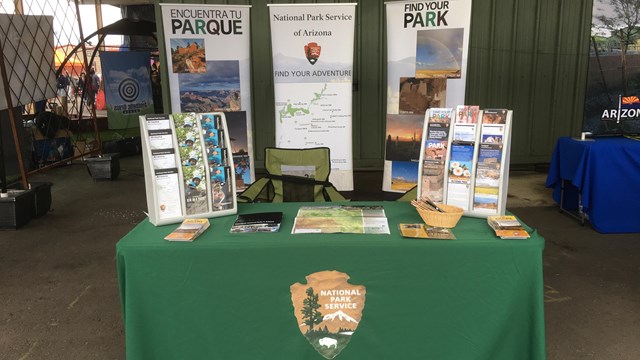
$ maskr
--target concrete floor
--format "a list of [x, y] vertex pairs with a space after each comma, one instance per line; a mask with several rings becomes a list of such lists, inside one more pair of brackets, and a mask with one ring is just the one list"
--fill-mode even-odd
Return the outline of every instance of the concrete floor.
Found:
[[[146, 205], [141, 157], [121, 158], [122, 172], [116, 181], [93, 181], [82, 163], [54, 169], [32, 177], [32, 181], [52, 181], [53, 211], [18, 230], [0, 231], [0, 359], [30, 360], [35, 359], [125, 359], [125, 345], [115, 262], [115, 243], [145, 217]], [[544, 184], [547, 174], [529, 169], [512, 171], [510, 176], [508, 208], [541, 233], [547, 240], [544, 254], [545, 312], [547, 335], [547, 358], [552, 360], [595, 359], [635, 360], [640, 358], [640, 234], [603, 235], [559, 212]], [[359, 190], [351, 198], [359, 200], [382, 200], [380, 172], [356, 172], [355, 186]]]

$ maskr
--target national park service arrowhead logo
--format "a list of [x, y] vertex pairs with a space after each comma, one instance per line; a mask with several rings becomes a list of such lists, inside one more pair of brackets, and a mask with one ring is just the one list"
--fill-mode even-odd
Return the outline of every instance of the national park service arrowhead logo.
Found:
[[311, 42], [304, 46], [305, 55], [310, 64], [314, 65], [317, 61], [320, 56], [321, 50], [321, 46], [314, 42]]
[[346, 347], [360, 322], [365, 302], [366, 288], [362, 285], [353, 285], [348, 283], [349, 275], [336, 271], [321, 271], [306, 276], [307, 284], [295, 283], [290, 288], [295, 317], [297, 322], [297, 326], [313, 347], [326, 359], [333, 359]]

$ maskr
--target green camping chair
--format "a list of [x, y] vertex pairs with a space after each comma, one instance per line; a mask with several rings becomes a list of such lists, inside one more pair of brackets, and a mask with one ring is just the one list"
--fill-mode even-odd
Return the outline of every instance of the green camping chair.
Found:
[[238, 202], [334, 202], [347, 201], [328, 180], [331, 168], [329, 147], [316, 147], [318, 148], [300, 149], [265, 148], [265, 167], [267, 174], [262, 178], [253, 183], [238, 196]]
[[409, 202], [412, 200], [416, 200], [417, 198], [417, 185], [408, 190], [401, 196], [395, 201], [402, 201]]

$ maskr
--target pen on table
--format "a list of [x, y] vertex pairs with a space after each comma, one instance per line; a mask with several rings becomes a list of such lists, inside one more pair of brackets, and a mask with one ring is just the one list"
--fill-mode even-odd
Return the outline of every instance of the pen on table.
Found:
[[422, 199], [423, 201], [432, 207], [437, 211], [442, 213], [446, 212], [444, 210], [440, 208], [432, 201], [427, 197], [426, 197]]

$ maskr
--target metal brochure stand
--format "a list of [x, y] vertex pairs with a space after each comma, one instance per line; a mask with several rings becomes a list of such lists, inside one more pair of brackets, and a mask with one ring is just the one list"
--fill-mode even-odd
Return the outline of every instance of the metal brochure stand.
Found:
[[[427, 152], [432, 151], [433, 143], [428, 136], [429, 117], [432, 109], [426, 115], [422, 141], [418, 179], [418, 199], [423, 194], [429, 194], [425, 189], [429, 180], [437, 176], [442, 177], [443, 181], [442, 191], [443, 195], [442, 199], [432, 198], [433, 201], [463, 207], [465, 216], [484, 218], [491, 215], [504, 215], [506, 211], [510, 156], [512, 111], [503, 109], [495, 110], [488, 109], [480, 111], [478, 123], [474, 131], [473, 141], [459, 141], [454, 138], [456, 124], [452, 121], [451, 129], [445, 138], [447, 142], [446, 151], [446, 156], [443, 156], [445, 171], [439, 175], [430, 172], [429, 156]], [[456, 160], [456, 154], [452, 155], [452, 148], [460, 145], [466, 146], [465, 151], [472, 152], [471, 160], [467, 162]], [[494, 115], [501, 120], [496, 123], [483, 123], [486, 114], [488, 119]]]
[[141, 139], [149, 221], [156, 226], [181, 222], [187, 218], [208, 218], [237, 214], [236, 188], [233, 159], [231, 152], [231, 144], [224, 112], [199, 114], [191, 113], [151, 115], [140, 116]]
[[492, 112], [505, 112], [504, 122], [479, 124], [480, 137], [478, 153], [474, 159], [476, 171], [472, 189], [472, 201], [470, 211], [465, 211], [464, 216], [484, 218], [493, 215], [504, 215], [506, 211], [510, 160], [512, 110], [493, 110], [485, 109], [480, 112], [479, 119], [484, 119]]

